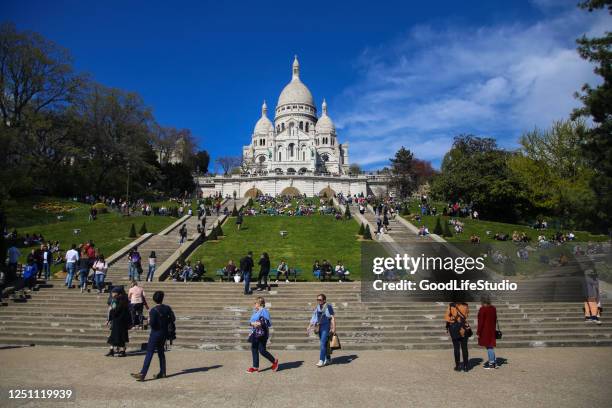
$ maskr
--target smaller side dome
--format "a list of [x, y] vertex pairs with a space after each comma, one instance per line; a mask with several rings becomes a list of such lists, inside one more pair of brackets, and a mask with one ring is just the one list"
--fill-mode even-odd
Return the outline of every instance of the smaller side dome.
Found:
[[267, 116], [267, 105], [264, 100], [262, 107], [262, 113], [260, 118], [257, 122], [254, 129], [254, 134], [267, 134], [274, 129], [273, 124]]
[[322, 105], [322, 116], [318, 120], [316, 124], [316, 129], [315, 127], [317, 133], [335, 133], [336, 131], [335, 126], [333, 122], [327, 113], [327, 104], [324, 98]]

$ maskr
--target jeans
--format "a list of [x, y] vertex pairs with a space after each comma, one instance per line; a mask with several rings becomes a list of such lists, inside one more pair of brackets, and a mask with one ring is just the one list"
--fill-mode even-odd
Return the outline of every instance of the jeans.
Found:
[[71, 287], [72, 285], [72, 280], [73, 280], [76, 268], [75, 264], [71, 262], [66, 264], [67, 273], [66, 280], [65, 282], [67, 287]]
[[152, 283], [153, 279], [154, 273], [156, 269], [156, 265], [149, 265], [147, 277], [146, 281], [151, 281]]
[[128, 267], [128, 280], [136, 280], [137, 276], [137, 271], [135, 263], [131, 262], [129, 262]]
[[463, 363], [467, 365], [469, 360], [468, 357], [468, 337], [463, 337], [455, 339], [452, 340], [454, 351], [454, 357], [456, 366], [458, 366], [460, 362], [460, 348], [462, 355], [463, 359]]
[[89, 270], [87, 269], [80, 269], [79, 272], [79, 286], [82, 288], [86, 288], [87, 286], [87, 279]]
[[330, 332], [330, 328], [328, 324], [324, 326], [320, 326], [319, 332], [320, 344], [320, 354], [319, 358], [321, 361], [330, 360], [332, 356], [328, 352], [328, 344]]
[[132, 313], [133, 311], [132, 320], [134, 325], [142, 326], [143, 322], [143, 307], [144, 307], [143, 303], [133, 303], [132, 306]]
[[259, 353], [273, 364], [275, 360], [271, 354], [266, 348], [267, 341], [267, 337], [259, 339], [253, 338], [251, 345], [252, 357], [253, 363], [252, 368], [259, 368]]
[[276, 280], [278, 280], [281, 275], [285, 275], [285, 279], [289, 280], [289, 270], [284, 271], [277, 270]]
[[43, 271], [45, 280], [48, 280], [50, 277], [50, 265], [47, 261], [47, 263], [43, 263]]
[[491, 364], [495, 363], [496, 362], [496, 358], [495, 354], [494, 349], [493, 347], [488, 347], [490, 348], [487, 348], [488, 359]]
[[94, 275], [94, 279], [96, 287], [99, 291], [102, 291], [104, 289], [104, 285], [105, 275], [101, 273]]
[[250, 272], [246, 272], [243, 274], [244, 282], [244, 293], [247, 294], [251, 293], [250, 285], [251, 279], [251, 274]]
[[156, 349], [158, 354], [159, 360], [160, 370], [159, 372], [164, 375], [166, 374], [166, 363], [164, 350], [166, 339], [163, 334], [159, 333], [151, 332], [147, 345], [147, 350], [141, 374], [146, 377], [154, 352], [155, 353]]

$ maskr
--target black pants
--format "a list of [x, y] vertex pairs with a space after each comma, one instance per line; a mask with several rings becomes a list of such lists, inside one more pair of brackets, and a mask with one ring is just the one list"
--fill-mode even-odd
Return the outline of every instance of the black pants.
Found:
[[267, 337], [263, 337], [265, 338], [257, 339], [253, 338], [251, 346], [253, 365], [254, 368], [259, 368], [259, 353], [273, 364], [275, 360], [272, 354], [266, 349]]
[[151, 332], [147, 345], [147, 350], [141, 373], [146, 376], [154, 353], [157, 352], [159, 359], [160, 371], [158, 372], [166, 376], [166, 367], [165, 350], [164, 350], [166, 339], [161, 333]]
[[276, 280], [278, 280], [281, 275], [285, 275], [285, 279], [289, 280], [289, 271], [287, 270], [286, 272], [278, 271], [277, 270]]
[[[268, 288], [269, 290], [270, 286], [268, 284], [268, 276], [269, 272], [264, 272], [266, 273], [260, 273], [258, 277], [258, 288]], [[263, 285], [262, 283], [263, 281]]]
[[464, 364], [468, 365], [467, 364], [469, 360], [468, 355], [468, 337], [461, 337], [463, 338], [452, 339], [453, 346], [454, 350], [454, 354], [455, 364], [459, 366], [460, 358], [460, 347], [461, 349]]
[[143, 323], [143, 307], [144, 307], [143, 303], [134, 303], [136, 304], [132, 304], [132, 309], [133, 315], [132, 313], [133, 324], [136, 325], [141, 326]]

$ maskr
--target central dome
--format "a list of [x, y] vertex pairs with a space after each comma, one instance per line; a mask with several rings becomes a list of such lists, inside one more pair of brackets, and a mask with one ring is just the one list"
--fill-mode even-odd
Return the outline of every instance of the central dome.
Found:
[[296, 56], [293, 63], [293, 74], [291, 82], [284, 87], [279, 97], [277, 107], [279, 106], [291, 104], [306, 104], [314, 107], [314, 103], [312, 95], [308, 88], [302, 83], [299, 77], [299, 63]]

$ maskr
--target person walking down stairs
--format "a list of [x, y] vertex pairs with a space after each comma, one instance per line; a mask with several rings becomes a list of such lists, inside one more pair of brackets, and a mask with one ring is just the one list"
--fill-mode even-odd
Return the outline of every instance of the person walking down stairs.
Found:
[[279, 363], [274, 357], [266, 348], [269, 335], [269, 329], [272, 325], [269, 312], [265, 307], [265, 300], [263, 297], [259, 297], [255, 300], [254, 309], [250, 321], [250, 329], [249, 342], [251, 343], [252, 359], [252, 366], [246, 370], [249, 373], [257, 373], [259, 370], [259, 353], [273, 364], [271, 367], [272, 371], [277, 371]]
[[309, 335], [312, 331], [319, 336], [320, 342], [320, 349], [319, 360], [316, 366], [321, 367], [331, 364], [331, 351], [329, 347], [329, 341], [336, 329], [336, 325], [335, 314], [332, 306], [326, 302], [326, 294], [319, 294], [317, 297], [317, 305], [314, 310], [307, 329], [307, 335]]

